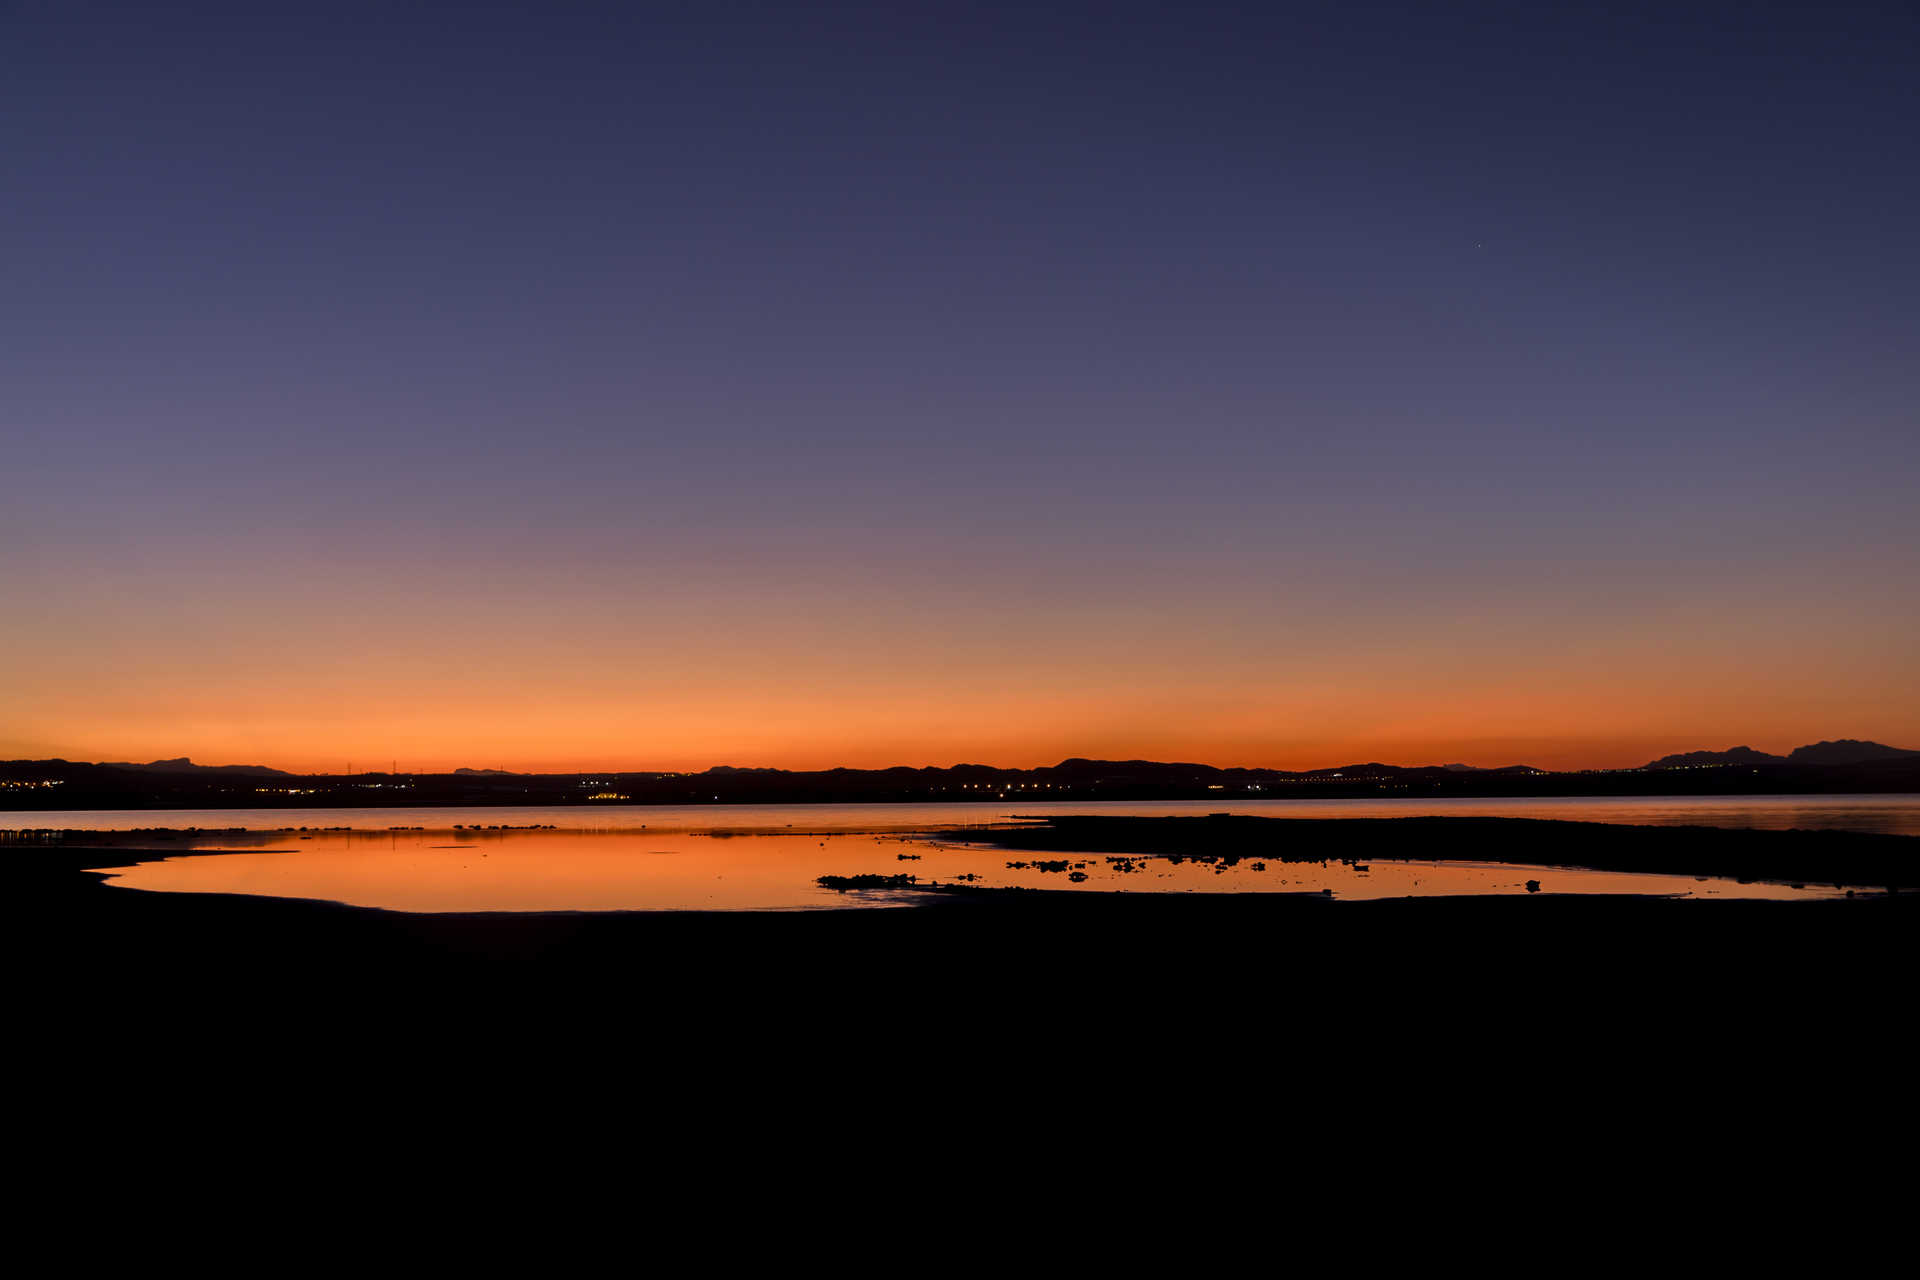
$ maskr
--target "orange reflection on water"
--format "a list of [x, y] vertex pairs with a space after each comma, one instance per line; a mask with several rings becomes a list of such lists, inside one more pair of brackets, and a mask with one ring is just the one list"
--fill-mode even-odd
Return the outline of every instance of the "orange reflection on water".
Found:
[[314, 899], [411, 912], [678, 910], [773, 910], [897, 906], [913, 901], [910, 890], [838, 892], [817, 885], [818, 875], [912, 875], [920, 884], [939, 883], [1093, 891], [1326, 893], [1342, 899], [1525, 893], [1530, 879], [1544, 892], [1784, 898], [1831, 897], [1831, 889], [1509, 865], [1375, 860], [1367, 865], [1241, 860], [1231, 865], [1185, 860], [1074, 855], [1062, 866], [1042, 854], [933, 842], [927, 834], [517, 831], [275, 832], [270, 849], [259, 847], [263, 836], [201, 837], [194, 852], [106, 870], [115, 886], [164, 892], [213, 892]]
[[899, 873], [910, 868], [872, 836], [763, 834], [736, 838], [691, 833], [639, 834], [595, 832], [462, 832], [322, 833], [306, 843], [208, 856], [180, 856], [113, 870], [114, 885], [171, 892], [212, 892], [320, 899], [395, 910], [423, 912], [795, 909], [849, 905], [895, 905], [891, 900], [861, 895], [854, 904], [812, 882], [826, 861], [859, 872]]

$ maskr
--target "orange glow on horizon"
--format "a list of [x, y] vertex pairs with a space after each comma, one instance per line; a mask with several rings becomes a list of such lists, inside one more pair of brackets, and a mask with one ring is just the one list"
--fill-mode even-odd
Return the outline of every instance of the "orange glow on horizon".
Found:
[[1778, 580], [1619, 610], [1584, 581], [1532, 583], [1474, 597], [1310, 584], [1251, 593], [1242, 582], [1201, 581], [1143, 596], [1135, 586], [1075, 584], [1048, 592], [960, 583], [743, 581], [667, 596], [584, 582], [499, 595], [445, 584], [432, 596], [395, 582], [208, 585], [204, 599], [133, 578], [72, 585], [11, 620], [0, 690], [0, 757], [260, 764], [300, 772], [498, 768], [529, 772], [698, 771], [719, 764], [796, 769], [974, 764], [1032, 768], [1076, 756], [1304, 769], [1353, 763], [1527, 765], [1558, 769], [1632, 767], [1672, 752], [1746, 745], [1777, 753], [1817, 740], [1855, 736], [1920, 749], [1920, 654], [1910, 640], [1919, 621], [1896, 608], [1836, 625], [1819, 592], [1853, 591], [1846, 583], [1800, 582], [1807, 607], [1782, 612]]
[[1631, 698], [1597, 690], [1545, 700], [1525, 688], [1454, 700], [1400, 701], [1390, 693], [1306, 694], [1288, 690], [1205, 690], [1182, 712], [1162, 699], [1095, 692], [982, 691], [943, 698], [801, 694], [765, 703], [719, 693], [667, 703], [428, 698], [418, 690], [396, 689], [358, 705], [317, 696], [284, 700], [270, 712], [181, 706], [121, 707], [103, 718], [63, 715], [62, 734], [7, 739], [0, 757], [143, 761], [185, 755], [202, 764], [260, 764], [297, 773], [446, 772], [462, 767], [531, 772], [653, 771], [698, 772], [718, 764], [798, 770], [972, 764], [1025, 768], [1054, 765], [1064, 758], [1143, 759], [1296, 770], [1374, 761], [1403, 765], [1462, 763], [1485, 767], [1524, 764], [1553, 769], [1634, 767], [1669, 753], [1744, 745], [1779, 754], [1824, 737], [1865, 737], [1903, 747], [1920, 744], [1920, 729], [1872, 706], [1743, 708], [1738, 690], [1695, 691], [1680, 705], [1653, 695]]

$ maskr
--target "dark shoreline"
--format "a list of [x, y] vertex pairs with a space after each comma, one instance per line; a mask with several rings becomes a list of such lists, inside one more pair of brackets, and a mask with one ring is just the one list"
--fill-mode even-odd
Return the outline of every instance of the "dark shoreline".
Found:
[[1277, 819], [1235, 816], [1141, 818], [1067, 815], [1019, 825], [942, 831], [941, 838], [1018, 850], [1231, 861], [1458, 860], [1857, 887], [1876, 890], [1851, 901], [1679, 901], [1652, 895], [1567, 894], [1330, 900], [1315, 892], [1171, 893], [916, 885], [888, 909], [410, 913], [318, 900], [248, 895], [150, 892], [110, 885], [100, 868], [176, 856], [219, 856], [221, 851], [130, 845], [14, 844], [3, 852], [20, 932], [91, 937], [103, 956], [150, 948], [161, 954], [244, 945], [280, 952], [297, 969], [303, 946], [350, 967], [376, 958], [502, 958], [535, 952], [558, 964], [571, 946], [593, 953], [652, 949], [709, 939], [743, 947], [738, 962], [797, 942], [830, 950], [872, 938], [933, 953], [969, 934], [1032, 929], [1029, 944], [1064, 953], [1078, 944], [1110, 945], [1145, 924], [1169, 940], [1216, 946], [1236, 935], [1250, 948], [1275, 931], [1373, 935], [1388, 917], [1419, 932], [1452, 935], [1464, 924], [1528, 936], [1545, 916], [1600, 923], [1656, 921], [1680, 930], [1736, 918], [1801, 925], [1872, 909], [1874, 920], [1913, 920], [1920, 894], [1891, 892], [1920, 884], [1920, 838], [1843, 832], [1657, 827], [1510, 818]]
[[1519, 1103], [1546, 1087], [1646, 1091], [1708, 1087], [1686, 1064], [1710, 1062], [1714, 1094], [1791, 1092], [1783, 1066], [1816, 1051], [1837, 1071], [1870, 1071], [1904, 1040], [1920, 894], [1788, 902], [1558, 895], [1341, 901], [1284, 893], [1226, 895], [958, 889], [918, 896], [913, 908], [821, 911], [415, 914], [305, 900], [115, 888], [86, 867], [126, 864], [140, 851], [28, 845], [9, 849], [5, 946], [22, 981], [12, 1024], [63, 1093], [82, 1086], [105, 1099], [157, 1077], [192, 1091], [224, 1093], [240, 1080], [269, 1091], [292, 1070], [334, 1098], [471, 1097], [482, 1110], [520, 1089], [575, 1089], [579, 1071], [599, 1072], [603, 1097], [621, 1097], [627, 1080], [668, 1079], [691, 1096], [759, 1097], [771, 1087], [890, 1110], [930, 1080], [956, 1105], [978, 1094], [1058, 1098], [1065, 1077], [1128, 1080], [1446, 1080]]
[[[1184, 893], [1114, 892], [942, 885], [901, 895], [898, 908], [739, 911], [568, 911], [412, 913], [322, 900], [237, 894], [156, 892], [112, 886], [100, 868], [174, 856], [183, 850], [57, 847], [8, 851], [15, 928], [8, 941], [53, 946], [88, 969], [117, 968], [140, 954], [170, 963], [240, 954], [275, 956], [284, 973], [341, 976], [397, 961], [415, 964], [497, 964], [535, 957], [558, 970], [574, 970], [627, 952], [637, 957], [696, 942], [740, 946], [721, 967], [753, 968], [795, 944], [806, 944], [810, 960], [883, 943], [932, 960], [942, 949], [987, 939], [1064, 957], [1080, 946], [1122, 946], [1144, 926], [1154, 931], [1156, 946], [1253, 954], [1271, 942], [1343, 935], [1354, 944], [1395, 930], [1395, 952], [1422, 937], [1532, 939], [1552, 938], [1548, 921], [1594, 927], [1658, 925], [1679, 940], [1698, 927], [1704, 939], [1731, 925], [1734, 931], [1839, 927], [1866, 920], [1909, 928], [1920, 919], [1920, 894], [1870, 894], [1850, 901], [1692, 900], [1646, 895], [1562, 894], [1335, 900], [1310, 892]], [[1006, 956], [953, 954], [946, 960], [989, 967]]]
[[31, 998], [88, 1009], [103, 1000], [136, 1017], [217, 1016], [224, 1036], [256, 1022], [345, 1017], [351, 1037], [383, 1024], [408, 1037], [421, 1016], [474, 1030], [563, 1017], [583, 1031], [636, 1016], [657, 1027], [725, 1022], [730, 1037], [816, 1033], [820, 1018], [856, 1040], [905, 1018], [925, 1034], [985, 1024], [1046, 1040], [1091, 1017], [1112, 1029], [1143, 1020], [1204, 1018], [1215, 1035], [1267, 1007], [1338, 1024], [1444, 1018], [1571, 1017], [1582, 1004], [1627, 1004], [1614, 1013], [1691, 1035], [1694, 1016], [1769, 1018], [1777, 1008], [1895, 1007], [1911, 998], [1911, 943], [1920, 920], [1920, 894], [1815, 901], [1705, 900], [1568, 894], [1329, 901], [1311, 893], [1171, 894], [944, 888], [900, 909], [722, 912], [406, 913], [311, 900], [141, 891], [114, 887], [84, 866], [125, 864], [132, 850], [19, 850], [8, 869], [14, 886], [6, 941], [22, 971], [39, 975]]
[[[1136, 817], [1071, 814], [1012, 824], [941, 830], [935, 838], [1010, 850], [1218, 862], [1461, 861], [1856, 888], [1920, 903], [1920, 895], [1900, 893], [1920, 885], [1920, 838], [1854, 832], [1631, 825], [1504, 817], [1274, 818], [1233, 815]], [[458, 932], [538, 934], [551, 921], [622, 920], [628, 929], [733, 928], [715, 921], [890, 915], [928, 916], [944, 908], [1057, 915], [1078, 929], [1103, 916], [1241, 917], [1333, 906], [1341, 912], [1407, 910], [1464, 915], [1511, 910], [1504, 895], [1330, 901], [1318, 892], [1250, 891], [1226, 895], [917, 884], [896, 895], [897, 909], [738, 911], [620, 911], [409, 913], [328, 901], [251, 895], [150, 892], [110, 885], [101, 868], [179, 856], [218, 856], [227, 851], [147, 845], [128, 832], [91, 844], [16, 842], [0, 851], [21, 906], [34, 913], [83, 919], [94, 911], [161, 928], [163, 916], [228, 921], [304, 909], [404, 920], [441, 922], [401, 928], [427, 936]], [[1659, 901], [1655, 895], [1553, 894], [1598, 903]], [[169, 840], [185, 832], [143, 833]], [[1769, 903], [1798, 910], [1814, 903]], [[1598, 912], [1633, 908], [1595, 905]]]
[[1359, 861], [1469, 861], [1610, 871], [1885, 890], [1920, 888], [1920, 837], [1822, 830], [1757, 830], [1691, 826], [1650, 826], [1507, 817], [1290, 818], [1238, 815], [1135, 817], [1073, 814], [1050, 816], [1027, 825], [943, 831], [940, 838], [1026, 851], [1121, 855], [1235, 862], [1245, 859], [1288, 862]]

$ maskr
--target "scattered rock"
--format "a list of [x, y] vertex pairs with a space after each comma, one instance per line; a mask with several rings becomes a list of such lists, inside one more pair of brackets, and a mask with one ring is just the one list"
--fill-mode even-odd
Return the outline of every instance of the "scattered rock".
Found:
[[918, 880], [914, 875], [904, 874], [890, 876], [870, 873], [847, 876], [822, 875], [816, 878], [816, 883], [825, 888], [843, 891], [858, 889], [905, 888], [913, 886]]

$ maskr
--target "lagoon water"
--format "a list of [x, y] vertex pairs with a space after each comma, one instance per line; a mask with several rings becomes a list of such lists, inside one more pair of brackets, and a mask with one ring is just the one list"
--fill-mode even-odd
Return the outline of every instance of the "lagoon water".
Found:
[[1231, 796], [1199, 801], [1018, 801], [780, 805], [407, 807], [29, 811], [0, 814], [0, 829], [59, 829], [102, 832], [165, 828], [274, 830], [343, 827], [384, 831], [396, 827], [550, 826], [566, 830], [669, 831], [782, 829], [884, 831], [956, 827], [1011, 818], [1077, 813], [1144, 816], [1225, 812], [1272, 817], [1334, 818], [1343, 817], [1498, 816], [1647, 825], [1685, 825], [1769, 829], [1807, 828], [1920, 836], [1920, 794], [1863, 794], [1859, 795], [1771, 795], [1396, 799], [1247, 799]]
[[164, 859], [100, 863], [116, 886], [162, 892], [219, 892], [321, 899], [403, 911], [730, 910], [900, 906], [914, 900], [911, 888], [837, 892], [817, 885], [819, 875], [912, 875], [917, 882], [1139, 892], [1300, 892], [1348, 899], [1527, 892], [1526, 881], [1539, 881], [1540, 891], [1783, 898], [1830, 896], [1835, 890], [1684, 877], [1421, 860], [1417, 847], [1401, 858], [1354, 865], [1331, 843], [1322, 862], [1213, 863], [1080, 855], [1047, 870], [1017, 851], [933, 839], [932, 832], [1068, 812], [1148, 816], [1227, 811], [1277, 817], [1507, 816], [1637, 824], [1834, 829], [1920, 836], [1920, 796], [1694, 797], [1367, 801], [1355, 800], [628, 807], [420, 808], [32, 812], [6, 815], [4, 830], [61, 830], [132, 849], [167, 849]]

